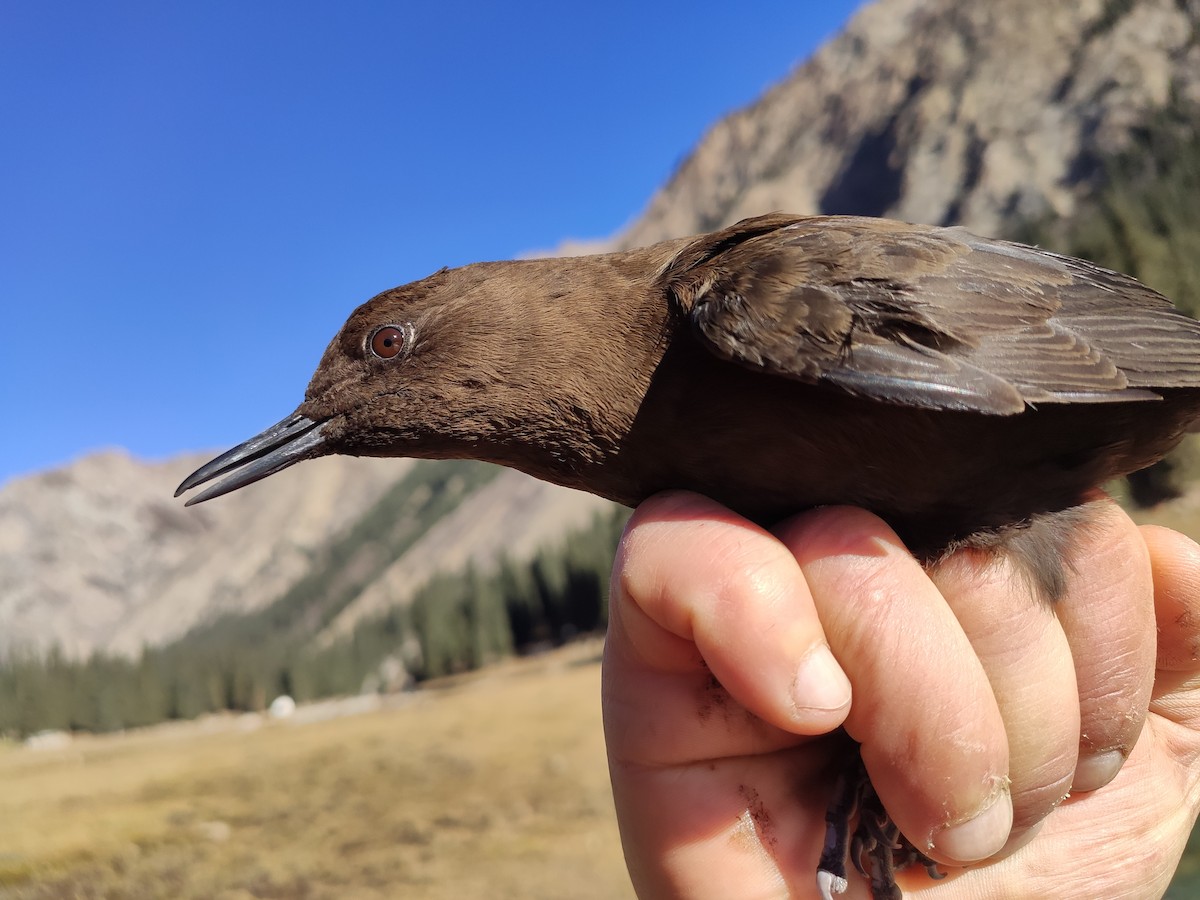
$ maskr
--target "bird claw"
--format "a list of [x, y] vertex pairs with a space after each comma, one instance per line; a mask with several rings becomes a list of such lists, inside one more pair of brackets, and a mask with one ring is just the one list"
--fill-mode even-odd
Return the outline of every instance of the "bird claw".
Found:
[[860, 761], [853, 765], [846, 767], [838, 777], [833, 797], [825, 813], [826, 826], [825, 841], [818, 867], [817, 882], [823, 900], [832, 900], [832, 894], [845, 892], [848, 886], [846, 860], [852, 860], [857, 868], [857, 848], [852, 853], [850, 847], [851, 831], [850, 824], [857, 810], [862, 793], [861, 781], [865, 774]]
[[[923, 866], [931, 878], [937, 880], [945, 877], [935, 862], [918, 849], [901, 833], [883, 807], [870, 781], [860, 757], [856, 753], [838, 779], [832, 800], [826, 812], [826, 834], [817, 877], [822, 900], [832, 900], [832, 895], [847, 890], [847, 861], [870, 883], [872, 900], [902, 900], [902, 893], [895, 880], [896, 872], [914, 865]], [[857, 812], [857, 826], [851, 832], [851, 822]]]
[[817, 882], [822, 900], [833, 900], [833, 895], [844, 893], [848, 887], [848, 882], [847, 878], [819, 869], [817, 876]]

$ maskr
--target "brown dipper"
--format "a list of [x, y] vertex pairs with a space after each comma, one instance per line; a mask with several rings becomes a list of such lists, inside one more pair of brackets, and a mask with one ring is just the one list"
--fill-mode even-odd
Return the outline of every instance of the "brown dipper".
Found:
[[[1088, 490], [1157, 461], [1178, 442], [1200, 410], [1200, 324], [1135, 280], [1087, 262], [951, 229], [851, 217], [800, 217], [778, 214], [745, 220], [722, 231], [609, 255], [473, 264], [381, 293], [354, 311], [327, 349], [298, 409], [281, 422], [202, 467], [182, 482], [177, 494], [226, 474], [189, 505], [232, 491], [305, 459], [331, 454], [484, 459], [631, 505], [669, 487], [700, 492], [763, 524], [824, 503], [866, 507], [886, 519], [916, 554], [929, 562], [964, 544], [1011, 553], [1051, 600], [1063, 589], [1060, 550]], [[844, 862], [823, 858], [822, 868], [844, 869]]]

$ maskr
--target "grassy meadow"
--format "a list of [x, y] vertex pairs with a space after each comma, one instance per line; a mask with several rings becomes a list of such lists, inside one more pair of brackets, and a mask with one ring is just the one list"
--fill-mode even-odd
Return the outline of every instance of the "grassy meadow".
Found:
[[107, 736], [78, 738], [62, 750], [0, 749], [0, 899], [59, 898], [457, 898], [597, 898], [632, 898], [613, 815], [600, 725], [598, 641], [535, 658], [510, 663], [397, 698], [381, 710], [304, 724], [228, 716]]

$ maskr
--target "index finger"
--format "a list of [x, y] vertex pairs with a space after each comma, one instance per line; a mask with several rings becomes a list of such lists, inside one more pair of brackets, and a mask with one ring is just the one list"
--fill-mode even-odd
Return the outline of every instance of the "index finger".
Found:
[[[850, 685], [829, 650], [808, 589], [796, 560], [775, 537], [712, 501], [698, 495], [676, 492], [649, 499], [635, 512], [622, 539], [614, 569], [605, 691], [606, 718], [617, 716], [654, 723], [653, 728], [619, 733], [618, 756], [673, 765], [698, 758], [758, 752], [794, 743], [796, 735], [828, 733], [841, 724], [850, 706]], [[736, 713], [738, 722], [724, 721]]]

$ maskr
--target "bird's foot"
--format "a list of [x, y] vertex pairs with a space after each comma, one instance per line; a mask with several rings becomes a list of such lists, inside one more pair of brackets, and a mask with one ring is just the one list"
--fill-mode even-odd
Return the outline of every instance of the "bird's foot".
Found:
[[848, 886], [847, 873], [847, 861], [850, 857], [851, 822], [857, 810], [862, 794], [862, 781], [866, 779], [865, 772], [856, 751], [853, 764], [846, 767], [838, 777], [834, 795], [825, 814], [826, 826], [825, 841], [818, 867], [817, 882], [823, 900], [832, 900], [833, 895], [845, 892]]
[[[923, 866], [932, 879], [944, 878], [936, 863], [903, 836], [883, 807], [871, 783], [858, 753], [839, 777], [833, 798], [826, 812], [826, 838], [818, 868], [817, 881], [823, 900], [832, 900], [832, 895], [847, 890], [847, 860], [870, 883], [872, 900], [902, 900], [902, 893], [895, 880], [896, 872], [913, 865]], [[857, 812], [857, 825], [851, 833], [851, 822]]]

